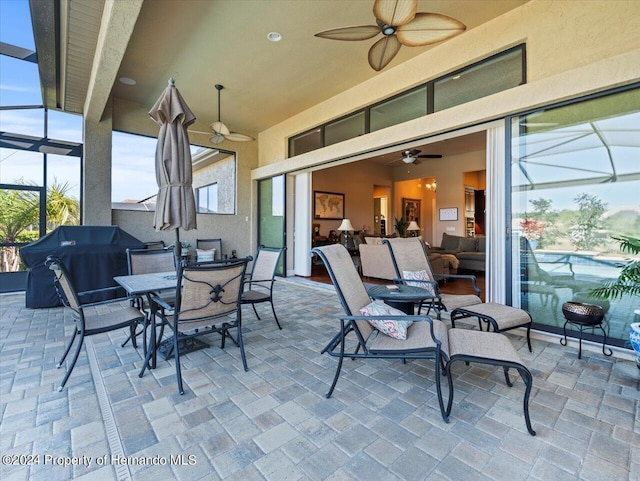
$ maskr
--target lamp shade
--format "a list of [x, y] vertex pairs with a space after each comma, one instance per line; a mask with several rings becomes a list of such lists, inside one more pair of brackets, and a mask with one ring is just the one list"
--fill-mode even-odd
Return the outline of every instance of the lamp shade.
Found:
[[419, 231], [420, 229], [416, 221], [411, 221], [408, 227], [407, 228], [408, 231]]
[[351, 231], [355, 230], [351, 223], [349, 219], [343, 219], [341, 224], [340, 225], [337, 230], [340, 231]]

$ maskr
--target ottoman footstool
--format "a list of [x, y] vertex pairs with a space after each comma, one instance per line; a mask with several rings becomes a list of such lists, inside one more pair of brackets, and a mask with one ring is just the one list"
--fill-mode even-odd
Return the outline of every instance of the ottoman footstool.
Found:
[[520, 327], [527, 327], [527, 340], [529, 351], [532, 352], [530, 337], [530, 332], [532, 320], [529, 314], [524, 310], [501, 304], [495, 303], [483, 303], [470, 306], [461, 307], [453, 310], [450, 315], [453, 329], [455, 326], [455, 321], [463, 318], [476, 317], [478, 320], [480, 329], [482, 330], [482, 320], [488, 324], [487, 329], [489, 331], [491, 326], [495, 332], [502, 332]]
[[523, 364], [517, 351], [509, 339], [504, 335], [492, 332], [482, 332], [467, 329], [453, 328], [448, 331], [448, 338], [449, 360], [445, 366], [445, 373], [449, 381], [449, 398], [446, 413], [447, 417], [451, 413], [453, 401], [453, 384], [451, 374], [451, 365], [457, 361], [481, 363], [503, 367], [506, 382], [509, 387], [513, 386], [509, 377], [508, 371], [511, 367], [518, 371], [525, 384], [525, 391], [523, 403], [523, 407], [527, 430], [533, 437], [537, 434], [532, 428], [529, 413], [529, 399], [532, 387], [532, 374]]

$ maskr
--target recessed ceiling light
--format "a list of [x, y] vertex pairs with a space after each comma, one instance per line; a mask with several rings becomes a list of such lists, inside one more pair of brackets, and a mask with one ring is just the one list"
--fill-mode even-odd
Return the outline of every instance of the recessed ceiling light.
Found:
[[271, 32], [267, 34], [267, 36], [268, 40], [274, 42], [278, 42], [282, 40], [282, 36], [280, 33], [276, 32]]
[[122, 83], [129, 86], [136, 85], [137, 82], [133, 79], [128, 77], [120, 77], [119, 80]]
[[461, 77], [460, 73], [459, 75], [454, 76], [453, 78], [454, 80], [462, 78]]

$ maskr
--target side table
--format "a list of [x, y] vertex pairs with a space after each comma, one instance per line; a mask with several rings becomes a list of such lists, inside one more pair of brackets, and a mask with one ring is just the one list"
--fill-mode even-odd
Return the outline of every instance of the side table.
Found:
[[399, 284], [390, 285], [378, 285], [370, 287], [367, 291], [369, 296], [373, 299], [383, 300], [387, 304], [400, 310], [409, 315], [414, 315], [414, 304], [418, 304], [423, 301], [433, 297], [431, 292], [426, 289], [418, 287]]

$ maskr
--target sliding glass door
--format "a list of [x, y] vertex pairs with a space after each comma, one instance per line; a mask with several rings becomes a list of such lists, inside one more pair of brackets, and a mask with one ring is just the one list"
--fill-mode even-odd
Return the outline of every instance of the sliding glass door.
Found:
[[631, 255], [621, 251], [616, 236], [640, 237], [640, 204], [637, 199], [640, 185], [640, 88], [636, 87], [540, 110], [511, 119], [511, 204], [513, 300], [531, 313], [536, 327], [561, 334], [565, 320], [561, 310], [563, 302], [576, 301], [599, 305], [606, 311], [605, 327], [613, 344], [624, 346], [628, 343], [629, 324], [635, 320], [638, 298], [626, 296], [613, 300], [594, 297], [592, 290], [616, 279]]
[[[258, 181], [258, 245], [263, 245], [267, 247], [284, 247], [286, 244], [285, 211], [285, 174]], [[282, 255], [277, 271], [278, 275], [284, 276], [286, 271], [286, 256]]]

